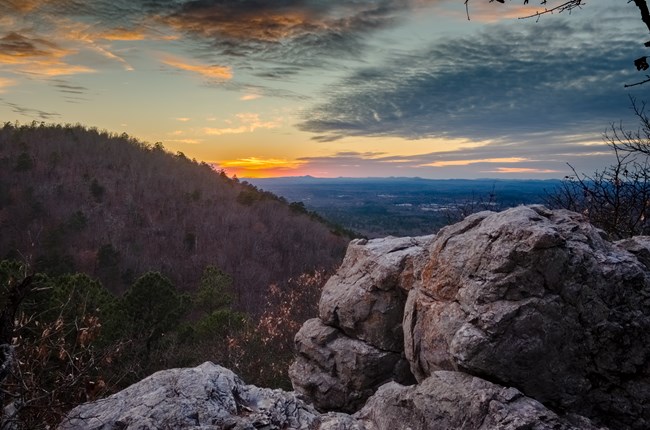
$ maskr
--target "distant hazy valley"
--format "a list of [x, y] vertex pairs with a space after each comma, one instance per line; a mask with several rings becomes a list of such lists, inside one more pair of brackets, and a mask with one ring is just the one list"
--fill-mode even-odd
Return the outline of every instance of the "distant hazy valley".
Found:
[[314, 211], [331, 221], [368, 237], [398, 236], [430, 234], [445, 225], [459, 220], [469, 213], [481, 210], [497, 210], [522, 204], [544, 203], [547, 193], [551, 192], [560, 184], [560, 180], [511, 180], [489, 179], [467, 180], [460, 179], [436, 180], [417, 178], [315, 178], [307, 176], [301, 177], [250, 179], [246, 180], [262, 189], [281, 196], [290, 201], [303, 203], [308, 210]]

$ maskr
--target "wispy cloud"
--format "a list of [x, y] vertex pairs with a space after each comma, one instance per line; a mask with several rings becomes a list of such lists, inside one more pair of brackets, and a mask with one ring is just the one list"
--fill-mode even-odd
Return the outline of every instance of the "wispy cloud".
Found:
[[450, 15], [457, 19], [468, 18], [472, 21], [487, 23], [493, 23], [505, 20], [514, 19], [532, 15], [539, 11], [544, 11], [544, 8], [537, 4], [523, 4], [523, 0], [519, 5], [515, 3], [506, 5], [495, 2], [470, 2], [468, 4], [468, 9], [455, 7], [451, 11]]
[[17, 80], [1, 77], [0, 78], [0, 93], [6, 92], [6, 88], [13, 86], [17, 84]]
[[435, 167], [458, 166], [468, 166], [473, 164], [492, 163], [518, 163], [526, 161], [530, 161], [526, 158], [518, 157], [503, 157], [501, 158], [468, 159], [467, 159], [436, 161], [428, 163], [418, 165], [417, 167]]
[[293, 0], [271, 1], [247, 0], [233, 1], [207, 0], [200, 1], [166, 2], [166, 6], [158, 9], [155, 19], [178, 32], [201, 42], [206, 55], [228, 56], [233, 60], [248, 66], [255, 64], [256, 76], [272, 79], [284, 79], [307, 68], [333, 68], [336, 60], [345, 59], [357, 61], [362, 57], [370, 35], [379, 30], [391, 27], [399, 23], [407, 11], [437, 3], [442, 0], [309, 0]]
[[266, 120], [260, 119], [259, 114], [253, 113], [242, 113], [236, 115], [237, 120], [235, 125], [221, 128], [213, 127], [207, 127], [203, 129], [203, 133], [207, 135], [215, 136], [229, 134], [238, 134], [252, 132], [258, 129], [271, 129], [276, 128], [282, 125], [282, 119]]
[[0, 67], [11, 68], [12, 71], [44, 76], [60, 76], [94, 72], [95, 70], [86, 66], [66, 63], [63, 59], [77, 52], [76, 51], [63, 48], [52, 42], [39, 38], [31, 38], [15, 32], [11, 32], [0, 38]]
[[198, 74], [202, 76], [203, 78], [211, 80], [227, 80], [233, 77], [232, 71], [230, 67], [218, 65], [205, 65], [194, 63], [190, 61], [170, 56], [166, 56], [162, 60], [163, 63], [174, 68]]
[[9, 107], [13, 112], [32, 119], [49, 120], [53, 119], [60, 116], [60, 114], [55, 112], [47, 112], [42, 110], [30, 108], [11, 102], [5, 100], [0, 98], [0, 103], [1, 103]]
[[427, 49], [389, 58], [384, 64], [359, 70], [327, 90], [328, 100], [306, 111], [298, 128], [315, 133], [315, 139], [322, 142], [335, 140], [345, 136], [389, 136], [417, 139], [431, 137], [457, 137], [475, 140], [534, 141], [538, 144], [587, 132], [593, 141], [611, 122], [629, 116], [627, 90], [622, 87], [624, 83], [638, 78], [629, 67], [629, 59], [634, 58], [636, 45], [634, 33], [620, 26], [621, 17], [615, 11], [607, 14], [611, 18], [597, 22], [571, 21], [561, 17], [518, 25], [495, 25], [476, 36], [439, 41]]
[[[302, 168], [316, 175], [331, 176], [419, 176], [444, 178], [455, 177], [479, 177], [492, 176], [517, 177], [538, 177], [546, 175], [556, 177], [570, 172], [567, 161], [578, 168], [596, 163], [606, 163], [611, 155], [609, 151], [597, 151], [596, 148], [607, 149], [606, 145], [601, 142], [599, 147], [577, 143], [553, 142], [546, 145], [529, 145], [526, 141], [517, 144], [487, 143], [471, 148], [463, 147], [456, 150], [404, 155], [375, 152], [364, 152], [342, 151], [330, 155], [298, 158], [306, 164]], [[510, 155], [514, 153], [522, 155], [515, 157]]]
[[176, 139], [166, 140], [169, 142], [175, 142], [180, 143], [193, 145], [202, 143], [204, 141], [201, 139], [194, 139], [188, 138], [186, 139]]
[[275, 2], [262, 2], [258, 0], [244, 0], [233, 2], [213, 0], [215, 1], [184, 1], [176, 8], [161, 17], [163, 21], [180, 30], [199, 36], [216, 40], [233, 40], [277, 43], [282, 40], [297, 39], [309, 36], [315, 43], [335, 34], [344, 37], [348, 34], [365, 32], [392, 24], [400, 12], [419, 5], [436, 2], [429, 0], [360, 0], [352, 2], [341, 0], [316, 1], [286, 0]]
[[246, 94], [242, 96], [241, 95], [240, 100], [245, 101], [249, 101], [258, 99], [262, 97], [260, 94]]
[[535, 168], [513, 167], [500, 167], [494, 170], [482, 171], [482, 173], [519, 174], [523, 173], [530, 174], [551, 174], [560, 173], [560, 170], [546, 169]]
[[57, 79], [52, 79], [53, 86], [60, 91], [65, 93], [76, 94], [84, 94], [89, 90], [85, 86], [73, 85], [63, 80]]

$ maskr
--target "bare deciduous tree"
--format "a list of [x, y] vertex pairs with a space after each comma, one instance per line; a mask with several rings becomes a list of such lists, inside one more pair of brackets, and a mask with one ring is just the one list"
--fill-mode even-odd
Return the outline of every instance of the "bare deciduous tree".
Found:
[[645, 103], [637, 103], [635, 99], [631, 98], [633, 110], [640, 123], [639, 129], [633, 130], [626, 130], [621, 123], [613, 124], [608, 132], [604, 134], [604, 139], [615, 155], [613, 164], [590, 175], [577, 173], [571, 165], [573, 175], [566, 177], [559, 189], [549, 194], [547, 201], [549, 205], [567, 209], [582, 213], [589, 218], [590, 222], [604, 230], [615, 238], [621, 238], [650, 233], [650, 157], [650, 119], [645, 113]]

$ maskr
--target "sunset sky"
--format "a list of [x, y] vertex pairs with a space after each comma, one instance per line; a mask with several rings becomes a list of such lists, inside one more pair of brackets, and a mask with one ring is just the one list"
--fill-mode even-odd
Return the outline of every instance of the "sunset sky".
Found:
[[646, 78], [632, 66], [634, 59], [646, 54], [642, 44], [650, 37], [633, 2], [605, 0], [589, 0], [583, 9], [531, 19], [516, 19], [540, 11], [539, 0], [497, 2], [469, 0], [470, 21], [461, 0], [0, 0], [0, 118], [5, 122], [79, 123], [117, 133], [125, 132], [148, 143], [162, 142], [167, 149], [213, 164], [241, 177], [313, 175], [322, 177], [401, 176], [432, 178], [561, 178], [568, 173], [567, 161], [585, 173], [604, 167], [612, 158], [601, 135], [614, 122], [636, 130], [629, 97], [647, 100], [650, 84], [629, 88], [623, 86]]

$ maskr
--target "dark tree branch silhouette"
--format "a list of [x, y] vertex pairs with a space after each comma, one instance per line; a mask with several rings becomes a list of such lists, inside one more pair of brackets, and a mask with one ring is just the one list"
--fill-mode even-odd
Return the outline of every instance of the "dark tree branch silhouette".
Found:
[[[542, 11], [538, 11], [533, 14], [526, 16], [521, 17], [518, 19], [538, 18], [542, 15], [556, 13], [569, 12], [574, 9], [582, 7], [584, 4], [583, 0], [572, 0], [547, 8]], [[539, 4], [544, 5], [548, 4], [547, 0], [544, 0]], [[524, 0], [524, 4], [528, 4], [528, 0]]]

